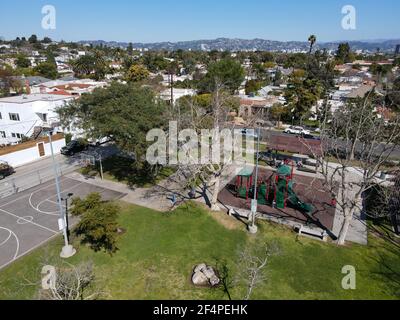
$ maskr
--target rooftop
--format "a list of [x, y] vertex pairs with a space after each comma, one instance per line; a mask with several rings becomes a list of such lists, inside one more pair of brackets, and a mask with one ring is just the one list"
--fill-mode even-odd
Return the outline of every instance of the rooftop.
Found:
[[68, 95], [63, 95], [41, 94], [30, 94], [28, 95], [24, 95], [1, 98], [0, 99], [0, 103], [8, 103], [21, 104], [30, 103], [38, 101], [60, 101], [68, 99], [71, 99], [72, 97]]
[[374, 87], [370, 85], [364, 85], [352, 91], [348, 94], [345, 96], [348, 98], [364, 98], [367, 93], [371, 91]]

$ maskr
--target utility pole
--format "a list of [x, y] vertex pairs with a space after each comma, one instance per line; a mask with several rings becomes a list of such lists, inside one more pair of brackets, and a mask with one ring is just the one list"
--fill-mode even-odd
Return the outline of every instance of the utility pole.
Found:
[[60, 212], [59, 224], [59, 228], [63, 231], [64, 241], [65, 244], [60, 254], [60, 258], [68, 258], [73, 256], [76, 252], [72, 245], [69, 245], [68, 236], [67, 225], [65, 214], [63, 207], [61, 195], [60, 185], [57, 168], [52, 141], [52, 132], [49, 132], [49, 140], [51, 151], [53, 166], [55, 177], [55, 182], [56, 186], [58, 203]]
[[173, 108], [174, 104], [174, 95], [173, 86], [174, 84], [173, 73], [171, 69], [170, 76], [170, 82], [171, 98], [171, 105]]
[[255, 223], [257, 210], [258, 206], [257, 192], [258, 182], [259, 159], [260, 147], [260, 127], [258, 127], [257, 134], [257, 144], [256, 165], [255, 175], [254, 188], [254, 192], [253, 190], [254, 195], [254, 199], [252, 200], [251, 209], [251, 223], [248, 227], [248, 231], [252, 234], [256, 234], [258, 232], [258, 228]]

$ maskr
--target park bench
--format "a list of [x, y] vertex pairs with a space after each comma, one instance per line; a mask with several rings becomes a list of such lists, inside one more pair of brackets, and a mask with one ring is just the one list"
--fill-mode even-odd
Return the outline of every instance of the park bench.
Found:
[[326, 241], [327, 237], [327, 234], [325, 230], [317, 229], [306, 226], [299, 224], [295, 226], [294, 229], [299, 235], [302, 235], [315, 238], [315, 237], [320, 239], [321, 240]]

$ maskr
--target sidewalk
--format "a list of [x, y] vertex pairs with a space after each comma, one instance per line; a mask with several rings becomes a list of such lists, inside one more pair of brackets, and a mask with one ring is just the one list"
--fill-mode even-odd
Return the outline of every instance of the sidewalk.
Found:
[[133, 204], [149, 208], [155, 210], [163, 212], [170, 210], [172, 205], [171, 201], [167, 199], [167, 197], [156, 192], [151, 192], [152, 188], [137, 188], [133, 189], [124, 183], [120, 183], [107, 180], [102, 180], [100, 177], [88, 178], [85, 177], [79, 173], [74, 172], [67, 175], [67, 177], [78, 181], [83, 182], [107, 189], [111, 190], [125, 194], [125, 195], [121, 200], [131, 204]]

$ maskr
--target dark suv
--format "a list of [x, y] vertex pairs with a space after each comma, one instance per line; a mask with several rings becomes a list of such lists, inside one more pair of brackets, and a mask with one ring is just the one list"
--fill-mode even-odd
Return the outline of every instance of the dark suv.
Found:
[[5, 162], [0, 162], [0, 180], [1, 180], [11, 175], [16, 172], [15, 171], [14, 168], [7, 163]]
[[66, 145], [66, 146], [61, 149], [61, 154], [67, 156], [71, 156], [88, 149], [88, 144], [83, 141], [77, 140], [73, 140]]

